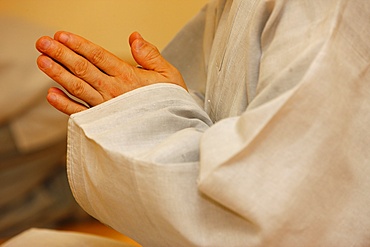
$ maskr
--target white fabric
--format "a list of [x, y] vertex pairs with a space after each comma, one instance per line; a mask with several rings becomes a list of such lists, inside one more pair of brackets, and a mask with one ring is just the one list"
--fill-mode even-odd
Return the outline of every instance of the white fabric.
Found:
[[204, 93], [204, 109], [198, 106], [186, 91], [174, 85], [158, 84], [135, 90], [89, 110], [73, 115], [69, 124], [68, 170], [71, 187], [77, 200], [84, 209], [95, 217], [146, 246], [323, 246], [327, 247], [370, 246], [370, 151], [370, 84], [370, 1], [356, 0], [299, 1], [295, 0], [222, 0], [212, 2], [176, 39], [189, 36], [188, 30], [204, 30], [204, 35], [196, 35], [188, 47], [185, 40], [182, 50], [173, 42], [166, 52], [169, 57], [182, 59], [182, 54], [197, 54], [191, 66], [178, 66], [190, 83], [192, 72], [197, 83], [198, 96]]

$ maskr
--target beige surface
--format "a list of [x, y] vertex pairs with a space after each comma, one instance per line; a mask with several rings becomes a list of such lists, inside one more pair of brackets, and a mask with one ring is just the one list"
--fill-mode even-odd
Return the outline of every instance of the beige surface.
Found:
[[[83, 233], [92, 234], [98, 236], [105, 237], [123, 242], [123, 243], [130, 244], [134, 246], [140, 247], [140, 245], [133, 240], [108, 227], [95, 220], [92, 220], [87, 222], [81, 223], [77, 223], [67, 224], [64, 226], [59, 228], [59, 230], [65, 231], [69, 231], [79, 233]], [[4, 243], [7, 239], [0, 239], [0, 244]]]
[[59, 230], [86, 233], [118, 240], [125, 243], [130, 244], [134, 246], [140, 247], [140, 245], [133, 240], [125, 236], [111, 228], [95, 220], [91, 220], [90, 222], [73, 224], [68, 224], [60, 228]]
[[133, 31], [139, 31], [146, 38], [162, 49], [179, 29], [208, 1], [206, 0], [173, 0], [169, 1], [161, 0], [137, 0], [133, 1], [125, 0], [65, 0], [61, 1], [57, 0], [19, 0], [15, 1], [5, 0], [0, 2], [0, 14], [6, 14], [15, 15], [40, 24], [52, 27], [54, 29], [62, 29], [77, 33], [88, 38], [118, 55], [122, 57], [131, 57], [129, 53], [127, 41], [128, 35]]

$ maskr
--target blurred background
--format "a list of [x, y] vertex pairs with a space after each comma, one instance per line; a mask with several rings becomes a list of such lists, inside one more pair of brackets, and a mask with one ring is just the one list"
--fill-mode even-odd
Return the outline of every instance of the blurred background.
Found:
[[36, 63], [38, 53], [35, 48], [35, 42], [41, 35], [52, 35], [59, 30], [66, 30], [80, 35], [105, 48], [128, 62], [133, 62], [128, 43], [128, 36], [134, 31], [139, 31], [143, 37], [154, 44], [161, 50], [174, 36], [204, 5], [206, 0], [75, 0], [0, 0], [0, 181], [0, 243], [23, 231], [33, 227], [52, 228], [93, 233], [127, 241], [127, 238], [87, 216], [74, 201], [68, 185], [65, 166], [67, 125], [68, 117], [53, 109], [46, 101], [45, 97], [48, 88], [56, 84], [38, 70]]
[[79, 34], [100, 45], [119, 56], [123, 58], [131, 59], [128, 49], [128, 37], [131, 32], [138, 31], [148, 40], [156, 45], [159, 49], [163, 48], [182, 26], [203, 7], [207, 0], [96, 0], [0, 0], [0, 14], [12, 15], [43, 26], [48, 27], [54, 30], [65, 30]]

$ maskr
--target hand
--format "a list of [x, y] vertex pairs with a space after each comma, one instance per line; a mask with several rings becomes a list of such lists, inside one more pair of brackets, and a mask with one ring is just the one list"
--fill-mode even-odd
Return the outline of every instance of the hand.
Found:
[[72, 95], [84, 103], [80, 103], [70, 97], [61, 90], [57, 88], [50, 88], [48, 92], [47, 99], [52, 106], [68, 115], [88, 109], [122, 94], [141, 87], [155, 83], [164, 82], [176, 84], [186, 89], [186, 86], [179, 71], [166, 61], [160, 54], [157, 48], [143, 39], [140, 34], [136, 32], [130, 35], [129, 40], [132, 55], [135, 60], [142, 68], [138, 68], [123, 61], [114, 55], [100, 47], [81, 37], [71, 33], [63, 32], [57, 32], [53, 39], [49, 37], [41, 37], [36, 43], [36, 48], [42, 53], [37, 60], [38, 67], [47, 75], [58, 83]]

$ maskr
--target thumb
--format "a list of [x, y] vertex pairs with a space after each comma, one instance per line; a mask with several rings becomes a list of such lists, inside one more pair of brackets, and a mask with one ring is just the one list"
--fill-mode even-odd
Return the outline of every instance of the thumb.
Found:
[[171, 69], [171, 65], [162, 57], [159, 51], [155, 46], [148, 42], [143, 39], [139, 33], [135, 32], [130, 36], [129, 40], [131, 48], [131, 52], [135, 61], [141, 66], [145, 69], [159, 72], [163, 72]]

